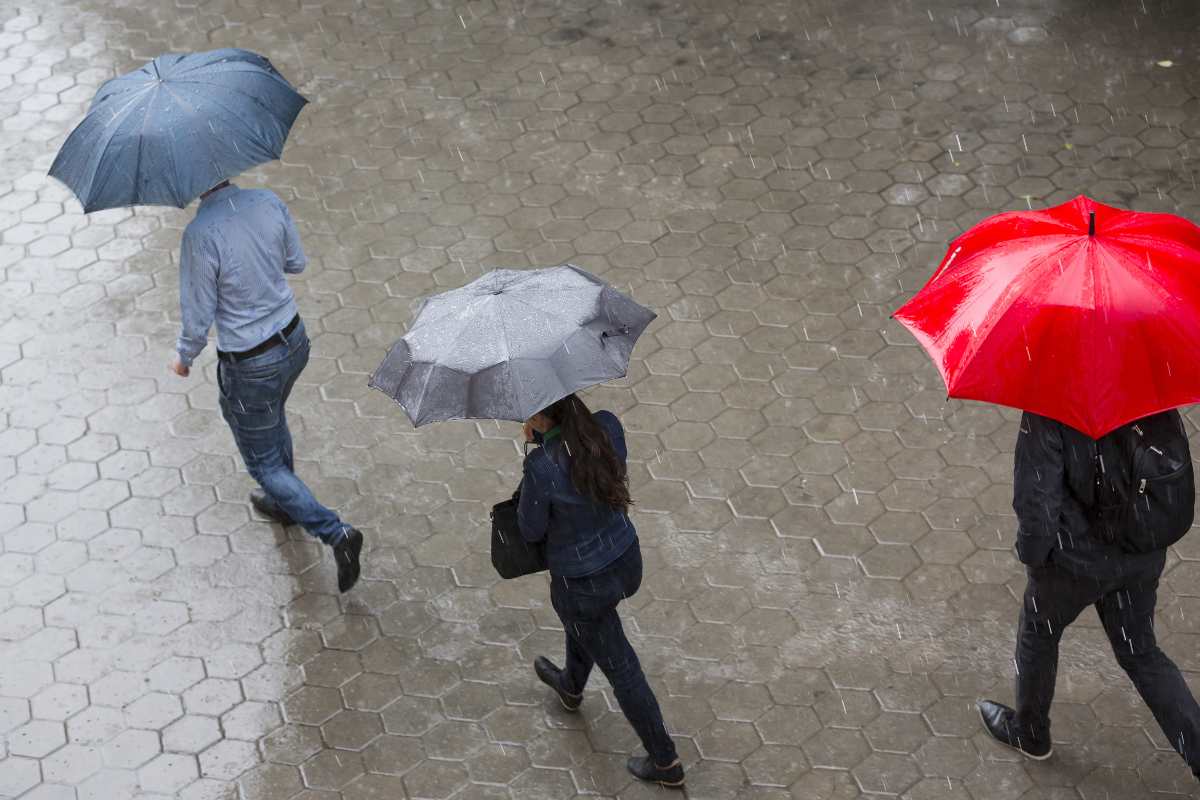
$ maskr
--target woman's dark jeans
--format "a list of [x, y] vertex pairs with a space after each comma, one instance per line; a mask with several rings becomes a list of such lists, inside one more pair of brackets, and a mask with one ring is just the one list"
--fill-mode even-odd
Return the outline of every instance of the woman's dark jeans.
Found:
[[634, 651], [623, 630], [617, 610], [620, 600], [633, 596], [641, 585], [643, 564], [639, 545], [636, 541], [614, 562], [594, 575], [576, 578], [552, 577], [551, 600], [566, 632], [566, 665], [564, 671], [564, 691], [581, 695], [593, 666], [597, 664], [612, 685], [618, 704], [655, 763], [660, 766], [671, 765], [677, 758], [675, 746], [666, 729], [661, 710]]

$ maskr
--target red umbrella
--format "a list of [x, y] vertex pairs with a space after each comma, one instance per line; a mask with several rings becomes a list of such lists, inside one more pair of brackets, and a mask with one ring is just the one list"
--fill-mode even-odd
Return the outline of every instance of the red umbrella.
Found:
[[1062, 421], [1096, 439], [1133, 419], [1200, 400], [1200, 228], [1177, 216], [1123, 211], [1081, 196], [1065, 204], [1041, 211], [1002, 213], [983, 221], [956, 239], [926, 286], [893, 316], [910, 330], [936, 363], [951, 397], [988, 401], [1030, 411]]

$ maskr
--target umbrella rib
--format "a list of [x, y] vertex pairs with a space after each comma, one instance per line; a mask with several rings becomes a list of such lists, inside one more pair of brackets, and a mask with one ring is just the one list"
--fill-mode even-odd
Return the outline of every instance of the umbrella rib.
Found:
[[[234, 53], [215, 60], [209, 60], [184, 67], [176, 74], [180, 76], [189, 75], [199, 71], [208, 70], [215, 72], [255, 72], [274, 79], [278, 81], [289, 88], [293, 88], [284, 76], [264, 57], [251, 51], [234, 49]], [[206, 55], [210, 55], [217, 51], [210, 51]]]
[[605, 344], [605, 341], [602, 337], [601, 342], [601, 349], [610, 362], [617, 366], [617, 367], [623, 374], [627, 374], [628, 366], [621, 363], [620, 361]]
[[[172, 89], [168, 88], [171, 99], [182, 109], [184, 113], [195, 116], [201, 112], [198, 107], [189, 103]], [[216, 155], [210, 141], [207, 137], [201, 137], [205, 147], [208, 151], [209, 161], [216, 167], [220, 178], [224, 177], [224, 168], [214, 156]], [[203, 187], [204, 190], [213, 187]]]
[[420, 412], [426, 396], [428, 392], [429, 384], [432, 379], [433, 373], [436, 366], [431, 364], [430, 369], [427, 371], [418, 396], [415, 409], [413, 409], [413, 413], [414, 421], [421, 416]]
[[[169, 77], [174, 82], [203, 82], [204, 73], [202, 69], [215, 74], [238, 73], [244, 73], [255, 74], [271, 80], [293, 91], [296, 89], [278, 72], [273, 72], [265, 67], [248, 61], [239, 61], [235, 62], [213, 62], [188, 69]], [[218, 65], [224, 63], [229, 64], [227, 68], [217, 69]], [[198, 78], [195, 73], [200, 73]]]
[[250, 64], [254, 70], [262, 70], [261, 66], [249, 59], [241, 58], [232, 58], [227, 56], [216, 59], [200, 59], [200, 55], [213, 56], [217, 51], [208, 51], [207, 53], [193, 54], [191, 58], [193, 62], [180, 68], [179, 65], [183, 60], [175, 63], [177, 70], [171, 77], [173, 81], [178, 76], [186, 75], [199, 71], [216, 69], [220, 64]]
[[[1004, 305], [1003, 313], [988, 314], [988, 320], [976, 331], [963, 355], [959, 358], [957, 363], [962, 366], [951, 375], [947, 375], [947, 389], [952, 380], [966, 368], [974, 358], [991, 332], [1007, 314], [1021, 297], [1020, 293], [1012, 290], [1011, 283], [1006, 289], [1001, 298], [991, 307], [996, 308], [1001, 301]], [[1041, 259], [1043, 263], [1056, 253], [1070, 245], [1069, 241], [1045, 254]], [[965, 264], [970, 262], [959, 262]]]
[[[258, 108], [263, 116], [277, 122], [282, 115], [280, 111], [264, 102], [259, 96], [237, 88], [210, 81], [192, 80], [174, 81], [181, 88], [186, 87], [190, 90], [195, 90], [191, 87], [216, 87], [222, 94], [242, 96]], [[205, 99], [211, 101], [230, 114], [236, 116], [235, 112], [223, 104], [216, 95], [203, 95]], [[299, 98], [301, 109], [307, 102], [302, 96], [288, 85], [284, 84], [276, 88], [281, 89]]]
[[[448, 308], [439, 314], [436, 308], [432, 311], [438, 315], [427, 319], [422, 319], [422, 316], [429, 308], [430, 303], [438, 297], [443, 297], [446, 295], [439, 295], [428, 300], [418, 312], [417, 317], [409, 328], [410, 332], [420, 327], [431, 326], [453, 316], [457, 315], [461, 316], [464, 310], [468, 310], [474, 312], [474, 309]], [[468, 303], [473, 302], [468, 299]]]
[[[452, 369], [448, 367], [443, 367], [435, 362], [427, 362], [432, 365], [426, 374], [417, 402], [417, 412], [415, 416], [420, 416], [420, 409], [423, 404], [428, 391], [430, 382], [435, 368], [441, 368]], [[465, 325], [454, 338], [446, 352], [452, 352], [468, 329]], [[410, 354], [412, 351], [410, 344]]]
[[[129, 95], [135, 95], [126, 101], [127, 106], [138, 101], [143, 94], [152, 90], [156, 84], [141, 81], [119, 91], [112, 91], [104, 96], [99, 102], [104, 102]], [[100, 96], [108, 85], [116, 81], [120, 81], [122, 86], [125, 82], [120, 78], [116, 78], [103, 85], [96, 96]], [[98, 101], [93, 99], [93, 104], [89, 109], [89, 114], [94, 112], [100, 107], [95, 105]]]
[[[258, 133], [237, 113], [232, 109], [226, 106], [214, 96], [203, 96], [204, 100], [215, 105], [239, 123], [248, 134], [250, 141], [274, 154], [274, 148], [265, 145]], [[274, 113], [262, 103], [255, 100], [256, 104], [264, 110], [270, 118], [274, 118]], [[199, 113], [199, 107], [194, 105], [192, 113]], [[253, 96], [243, 92], [237, 92], [244, 95], [253, 99]], [[178, 82], [181, 83], [192, 83], [198, 84], [202, 82]]]
[[526, 302], [515, 295], [511, 295], [514, 302], [517, 302], [527, 307], [548, 315], [557, 317], [565, 320], [573, 325], [576, 325], [575, 321], [561, 312], [548, 309]]
[[141, 167], [143, 159], [143, 155], [146, 139], [146, 132], [151, 116], [151, 110], [155, 101], [159, 95], [155, 92], [146, 104], [142, 122], [138, 137], [136, 166], [135, 167], [133, 177], [134, 187], [134, 197], [140, 197], [140, 191], [139, 182], [141, 174]]
[[[164, 156], [169, 166], [169, 171], [173, 174], [174, 178], [172, 185], [175, 193], [174, 201], [176, 206], [182, 209], [187, 206], [191, 198], [180, 196], [186, 193], [179, 162], [176, 156], [175, 147], [176, 141], [173, 136], [170, 144], [164, 148]], [[178, 102], [173, 93], [163, 84], [173, 102]]]
[[[1144, 276], [1149, 279], [1166, 294], [1171, 295], [1175, 294], [1174, 290], [1164, 285], [1160, 277], [1152, 271], [1138, 269], [1135, 274], [1140, 277]], [[1200, 261], [1200, 255], [1194, 248], [1187, 248], [1192, 255], [1190, 259], [1193, 262]], [[1156, 244], [1159, 242], [1148, 236], [1128, 236], [1128, 238], [1133, 238], [1146, 239], [1148, 244]], [[1144, 243], [1142, 247], [1148, 249]]]
[[505, 371], [510, 385], [514, 387], [514, 393], [515, 407], [519, 409], [523, 406], [520, 395], [520, 384], [514, 373], [514, 365], [506, 316], [497, 313], [496, 304], [492, 304], [491, 309], [493, 316], [499, 320], [504, 334], [503, 338]]
[[[517, 302], [536, 311], [561, 318], [570, 323], [575, 324], [574, 320], [561, 313], [525, 302], [516, 295], [506, 292], [502, 295], [513, 302]], [[462, 309], [449, 308], [438, 316], [431, 319], [422, 320], [419, 314], [413, 325], [414, 330], [418, 325], [431, 325], [449, 317], [462, 313]], [[480, 297], [479, 301], [484, 303], [484, 308], [494, 307], [494, 303], [486, 303], [486, 297]]]
[[[104, 155], [120, 131], [120, 125], [116, 124], [106, 125], [109, 129], [107, 137], [100, 148], [94, 152], [96, 156], [96, 167], [91, 172], [88, 184], [88, 195], [93, 196], [97, 194], [94, 190], [97, 184], [97, 180], [100, 176], [100, 165], [106, 162]], [[131, 98], [124, 106], [113, 114], [112, 120], [115, 124], [121, 116], [120, 123], [124, 122], [123, 116], [131, 115], [135, 109], [135, 104], [139, 98]], [[103, 180], [99, 181], [99, 186], [103, 187], [111, 176], [111, 169], [104, 174]], [[98, 109], [87, 114], [100, 113]], [[86, 209], [86, 200], [81, 197], [81, 202], [84, 202]]]
[[[430, 319], [422, 320], [421, 315], [428, 307], [428, 303], [441, 298], [446, 298], [462, 292], [483, 278], [458, 289], [446, 292], [429, 299], [426, 306], [422, 308], [412, 326], [433, 324], [448, 316], [462, 313], [460, 308], [450, 307], [436, 317]], [[504, 291], [503, 296], [540, 312], [562, 317], [562, 313], [535, 305], [522, 299], [518, 293], [513, 291]], [[510, 284], [510, 289], [528, 281], [533, 277], [529, 272], [519, 275], [522, 279]], [[486, 300], [486, 296], [479, 296], [479, 300]], [[571, 319], [567, 318], [568, 321], [574, 323]], [[586, 287], [580, 287], [581, 290]]]
[[187, 74], [199, 70], [209, 69], [220, 63], [225, 59], [214, 60], [210, 58], [218, 51], [204, 51], [206, 52], [186, 54], [172, 65], [173, 71], [172, 79], [177, 75]]
[[[222, 83], [207, 76], [188, 78], [173, 78], [170, 82], [177, 85], [193, 85], [215, 87], [226, 93], [243, 95], [253, 100], [259, 105], [263, 105], [257, 96], [243, 90]], [[274, 88], [291, 93], [303, 98], [296, 89], [285, 81], [280, 79], [275, 76], [260, 70], [240, 70], [240, 72], [257, 76], [276, 84]], [[217, 73], [223, 75], [231, 71]]]

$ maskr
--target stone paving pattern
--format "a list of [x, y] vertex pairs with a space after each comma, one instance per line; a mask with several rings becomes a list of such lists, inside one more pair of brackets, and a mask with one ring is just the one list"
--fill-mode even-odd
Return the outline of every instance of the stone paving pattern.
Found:
[[[578, 263], [659, 310], [626, 380], [586, 395], [625, 419], [647, 576], [624, 614], [688, 767], [692, 799], [1093, 800], [1199, 796], [1087, 617], [1068, 635], [1054, 716], [1055, 758], [1024, 763], [983, 737], [971, 703], [982, 694], [1011, 699], [1011, 646], [1023, 575], [1010, 554], [1013, 412], [946, 400], [934, 368], [888, 313], [921, 285], [953, 236], [992, 211], [1053, 205], [1082, 192], [1120, 205], [1200, 216], [1195, 145], [1200, 137], [1195, 5], [1185, 1], [669, 0], [197, 0], [0, 0], [0, 797], [36, 800], [282, 800], [651, 798], [663, 790], [632, 784], [622, 765], [636, 741], [598, 675], [580, 717], [565, 714], [533, 680], [534, 655], [561, 656], [562, 638], [543, 577], [501, 583], [487, 561], [486, 509], [513, 488], [520, 466], [515, 424], [455, 423], [414, 431], [398, 408], [366, 386], [367, 375], [412, 316], [413, 298], [460, 285], [490, 267]], [[102, 81], [162, 52], [233, 45], [264, 52], [310, 97], [282, 160], [243, 178], [278, 190], [299, 220], [313, 265], [294, 285], [313, 340], [313, 359], [291, 403], [301, 474], [369, 536], [363, 583], [339, 598], [330, 557], [304, 534], [255, 519], [246, 501], [250, 484], [217, 411], [212, 348], [187, 381], [166, 373], [177, 324], [177, 246], [190, 213], [155, 208], [82, 215], [76, 201], [44, 172]], [[1200, 670], [1200, 535], [1174, 548], [1161, 592], [1160, 639], [1194, 680]]]

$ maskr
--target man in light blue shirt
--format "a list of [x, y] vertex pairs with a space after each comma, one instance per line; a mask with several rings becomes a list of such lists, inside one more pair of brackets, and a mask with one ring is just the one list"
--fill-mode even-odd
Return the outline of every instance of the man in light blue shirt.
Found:
[[186, 378], [194, 359], [206, 347], [209, 328], [216, 324], [218, 344], [217, 376], [220, 406], [250, 475], [263, 487], [251, 493], [250, 502], [260, 512], [283, 525], [298, 524], [334, 549], [340, 592], [348, 591], [359, 578], [363, 533], [343, 523], [336, 513], [319, 503], [294, 471], [292, 440], [284, 407], [294, 385], [309, 359], [310, 344], [285, 273], [298, 274], [308, 264], [294, 223], [285, 204], [272, 191], [243, 190], [225, 181], [202, 195], [198, 212], [183, 234], [180, 263], [180, 294], [182, 325], [171, 370]]

